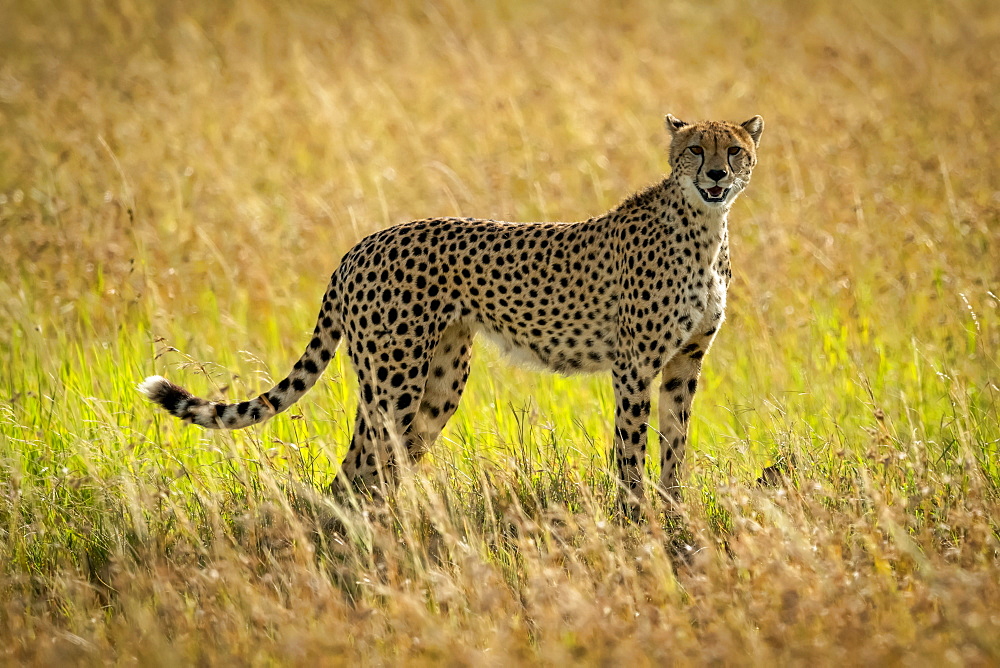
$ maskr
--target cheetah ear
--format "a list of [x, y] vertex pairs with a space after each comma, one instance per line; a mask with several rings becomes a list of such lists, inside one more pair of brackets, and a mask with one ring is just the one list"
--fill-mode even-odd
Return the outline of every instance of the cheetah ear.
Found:
[[762, 117], [757, 115], [752, 118], [741, 124], [741, 125], [749, 134], [753, 140], [756, 146], [759, 146], [760, 137], [763, 130], [764, 124]]
[[677, 133], [681, 129], [689, 125], [689, 124], [677, 118], [670, 114], [666, 114], [665, 119], [665, 124], [668, 131], [673, 135]]

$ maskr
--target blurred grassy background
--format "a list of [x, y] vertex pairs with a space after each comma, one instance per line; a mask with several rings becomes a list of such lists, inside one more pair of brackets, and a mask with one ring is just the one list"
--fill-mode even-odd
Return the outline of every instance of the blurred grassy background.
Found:
[[[54, 599], [56, 609], [9, 615], [8, 626], [54, 638], [98, 609], [109, 621], [73, 631], [108, 657], [115, 628], [131, 630], [162, 601], [154, 591], [116, 604], [63, 592], [52, 583], [90, 582], [113, 563], [135, 581], [137, 563], [188, 564], [169, 550], [234, 532], [235, 553], [212, 557], [239, 572], [246, 545], [234, 517], [285, 497], [271, 477], [293, 472], [307, 484], [328, 481], [347, 442], [352, 382], [344, 361], [287, 417], [243, 435], [204, 434], [164, 421], [131, 390], [141, 377], [158, 371], [200, 393], [253, 394], [284, 373], [307, 339], [327, 278], [343, 253], [367, 233], [414, 217], [457, 215], [516, 220], [577, 220], [602, 212], [668, 170], [663, 113], [687, 119], [764, 117], [767, 124], [752, 185], [730, 215], [734, 276], [728, 320], [705, 367], [686, 476], [693, 527], [737, 532], [742, 510], [731, 507], [768, 463], [789, 460], [814, 484], [890, 504], [918, 492], [937, 499], [934, 511], [906, 506], [899, 521], [946, 521], [944, 508], [962, 508], [969, 526], [919, 548], [940, 558], [988, 523], [975, 565], [995, 575], [1000, 272], [1000, 188], [998, 182], [1000, 15], [990, 2], [636, 2], [372, 3], [8, 2], [0, 13], [0, 157], [0, 468], [10, 601]], [[509, 367], [484, 347], [462, 406], [423, 476], [454, 472], [443, 493], [469, 500], [480, 455], [557, 498], [558, 476], [600, 489], [611, 414], [610, 383], [604, 378], [565, 378]], [[803, 659], [838, 635], [822, 624], [771, 640], [750, 634], [747, 614], [720, 631], [708, 622], [671, 642], [696, 661], [713, 636], [721, 658]], [[997, 643], [974, 641], [1000, 626], [996, 605], [977, 601], [981, 624], [926, 634], [925, 657], [997, 660]], [[515, 609], [526, 626], [506, 630], [528, 657], [558, 659], [573, 643], [545, 644], [549, 608]], [[180, 495], [179, 509], [219, 521], [206, 538], [195, 521], [146, 526], [166, 489]], [[457, 624], [438, 646], [498, 647], [434, 602], [424, 622]], [[189, 639], [208, 629], [240, 657], [289, 628], [278, 615], [267, 633], [230, 636], [192, 621]], [[886, 626], [886, 642], [864, 644], [877, 659], [916, 645], [910, 632]], [[623, 657], [611, 636], [597, 634], [578, 658]], [[433, 659], [397, 636], [376, 654]], [[527, 557], [518, 552], [505, 567], [516, 600]], [[851, 509], [806, 526], [850, 525], [866, 514]], [[732, 603], [722, 571], [714, 571], [720, 609]], [[12, 646], [22, 659], [47, 656], [23, 640]], [[250, 603], [218, 615], [238, 626]], [[669, 610], [691, 622], [683, 595]], [[783, 598], [753, 578], [741, 584]], [[278, 518], [295, 525], [297, 515], [283, 506]], [[593, 508], [569, 490], [570, 506]], [[379, 571], [364, 549], [358, 563]], [[538, 469], [558, 471], [543, 485]], [[633, 650], [653, 656], [639, 639]]]

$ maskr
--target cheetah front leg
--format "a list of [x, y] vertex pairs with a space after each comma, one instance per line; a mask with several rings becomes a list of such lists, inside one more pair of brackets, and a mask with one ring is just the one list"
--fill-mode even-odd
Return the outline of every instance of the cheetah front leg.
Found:
[[680, 487], [677, 480], [679, 468], [683, 460], [687, 444], [691, 408], [702, 366], [703, 358], [714, 338], [716, 332], [712, 331], [693, 338], [674, 355], [663, 369], [659, 401], [660, 459], [661, 466], [660, 493], [670, 504], [680, 501]]
[[620, 484], [620, 507], [625, 516], [630, 519], [639, 518], [644, 492], [642, 487], [650, 406], [650, 377], [633, 366], [616, 363], [613, 372], [613, 380], [616, 405], [615, 424], [615, 462]]

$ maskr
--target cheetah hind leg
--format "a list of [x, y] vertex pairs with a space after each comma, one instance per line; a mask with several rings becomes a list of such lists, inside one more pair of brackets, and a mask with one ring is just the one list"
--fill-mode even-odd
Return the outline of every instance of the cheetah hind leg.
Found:
[[359, 402], [349, 449], [342, 462], [340, 470], [328, 491], [338, 498], [355, 494], [380, 499], [395, 483], [395, 464], [386, 445], [389, 440], [388, 430], [381, 426], [381, 421], [373, 413], [375, 406], [369, 406]]
[[[366, 372], [359, 373], [359, 384], [362, 390], [350, 446], [330, 491], [338, 496], [349, 490], [373, 497], [380, 497], [394, 488], [398, 482], [400, 463], [416, 462], [430, 448], [457, 407], [468, 376], [471, 357], [472, 333], [465, 325], [454, 324], [444, 332], [436, 345], [425, 345], [423, 349], [435, 351], [423, 361], [414, 360], [405, 365], [389, 368], [376, 376], [385, 378], [380, 382], [368, 381]], [[413, 380], [397, 380], [409, 375], [408, 368], [421, 369]], [[363, 360], [354, 360], [355, 368], [363, 368]]]
[[416, 414], [407, 434], [406, 442], [407, 452], [411, 461], [417, 461], [430, 449], [457, 408], [469, 375], [473, 338], [471, 330], [464, 324], [454, 324], [444, 332], [430, 362], [425, 388]]
[[[407, 434], [416, 417], [417, 410], [425, 385], [430, 355], [419, 352], [434, 349], [433, 341], [417, 340], [409, 350], [396, 346], [390, 360], [375, 360], [363, 358], [359, 347], [349, 348], [353, 365], [358, 378], [359, 398], [354, 430], [348, 450], [341, 465], [341, 469], [330, 489], [336, 497], [356, 492], [366, 497], [383, 497], [394, 489], [397, 483], [399, 464], [409, 458], [405, 455]], [[382, 339], [375, 339], [370, 342], [378, 349], [388, 349], [393, 343]]]

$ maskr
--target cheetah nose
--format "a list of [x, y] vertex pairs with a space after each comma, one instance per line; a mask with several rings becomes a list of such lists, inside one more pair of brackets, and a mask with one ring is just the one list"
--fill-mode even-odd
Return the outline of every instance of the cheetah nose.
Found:
[[725, 170], [716, 169], [707, 171], [706, 173], [709, 178], [713, 179], [717, 182], [726, 177], [727, 173]]

